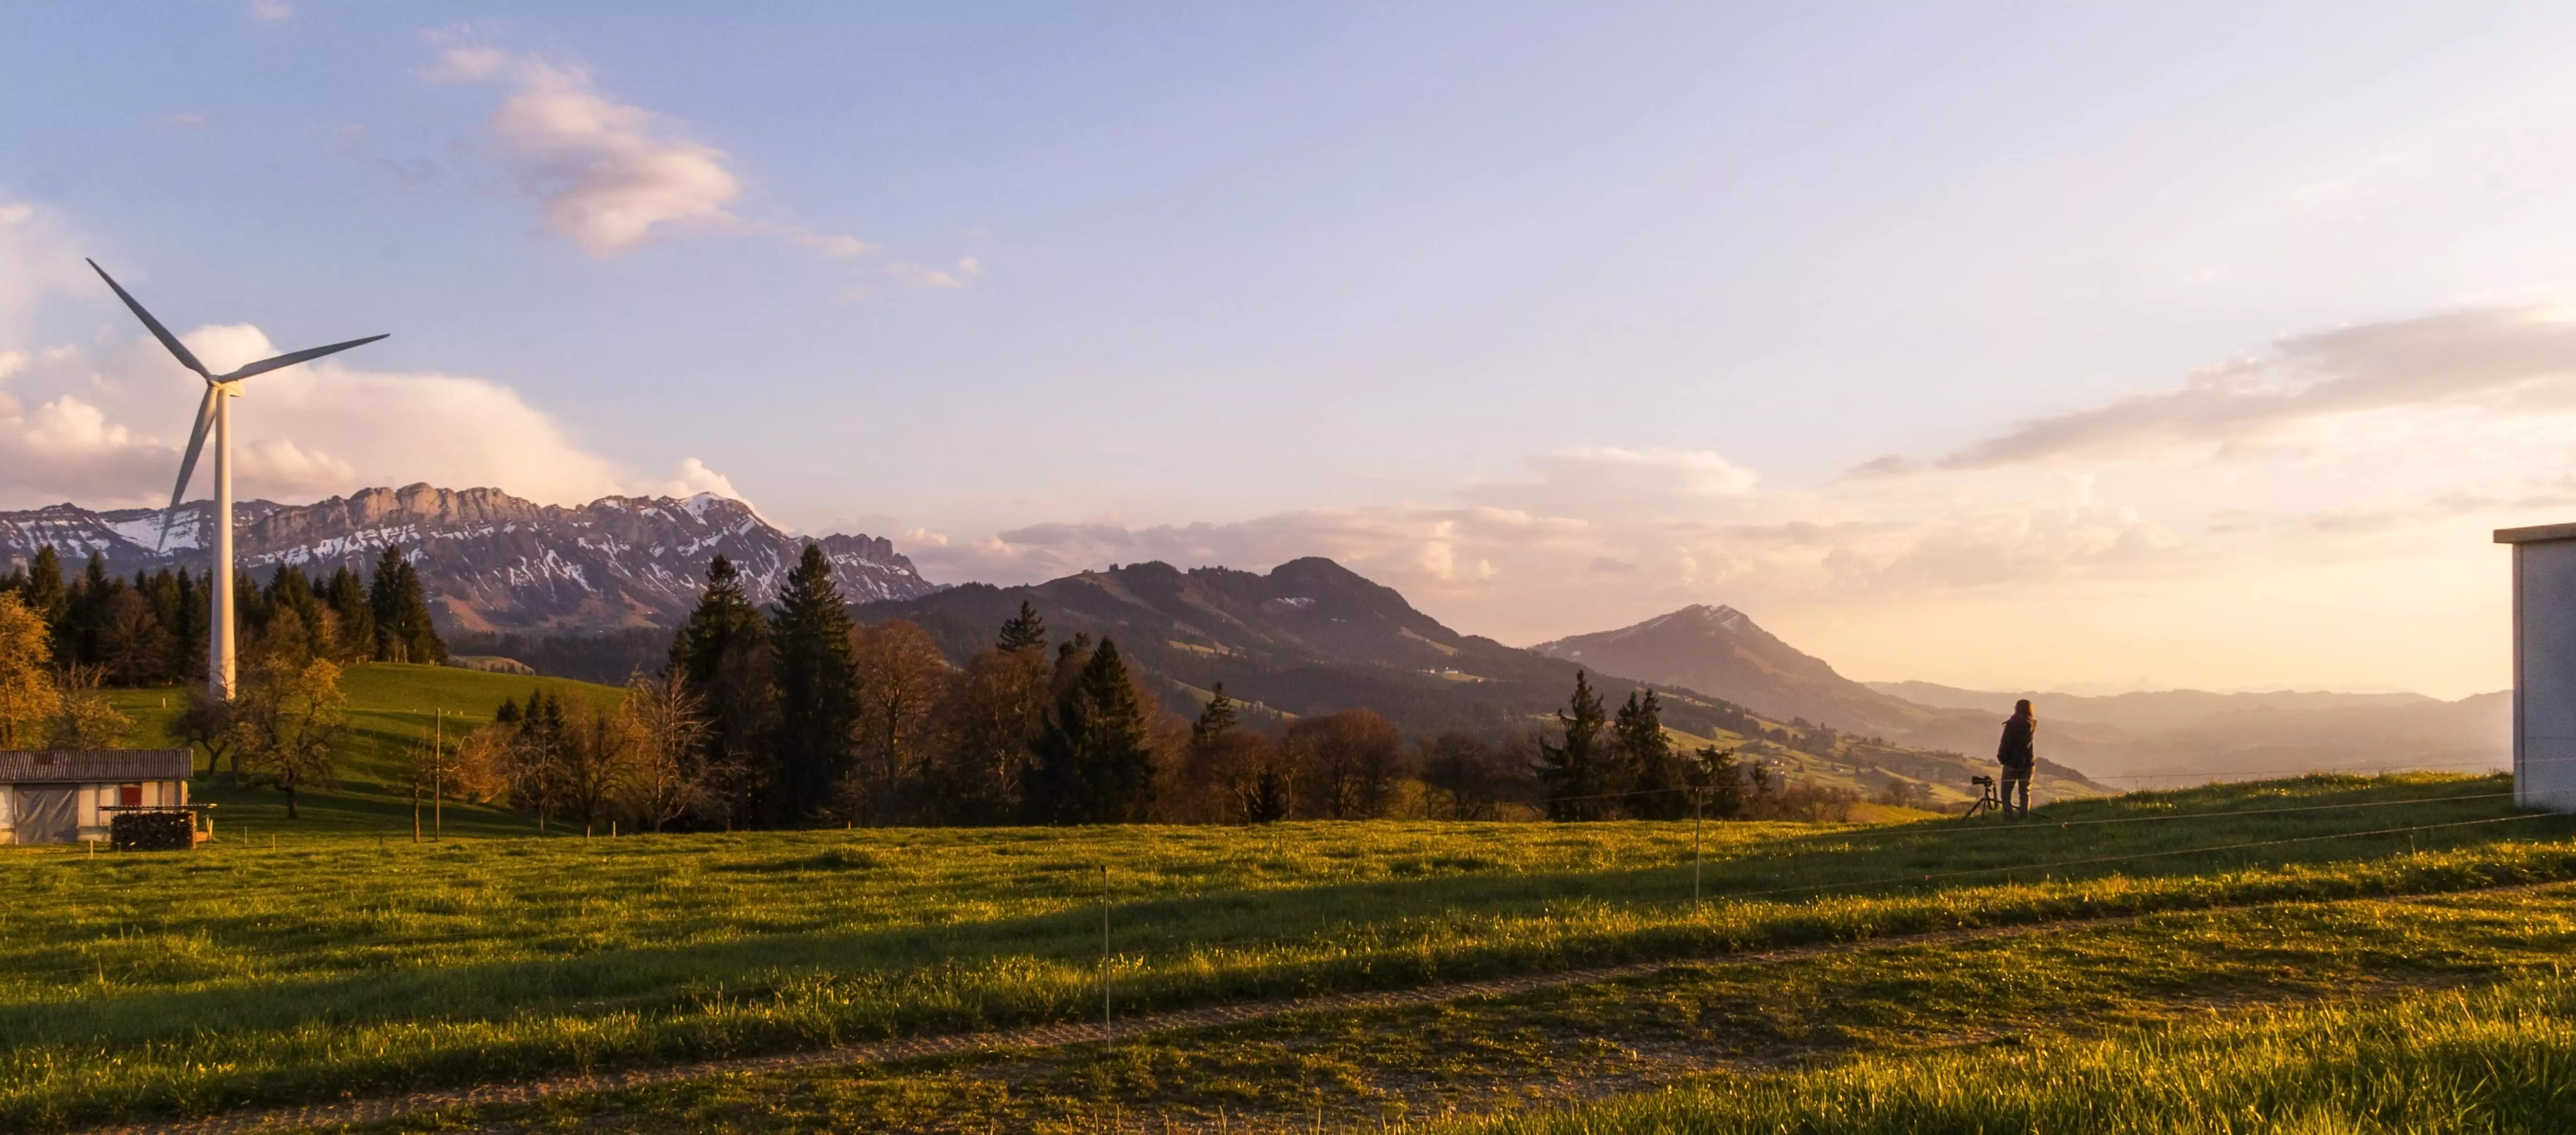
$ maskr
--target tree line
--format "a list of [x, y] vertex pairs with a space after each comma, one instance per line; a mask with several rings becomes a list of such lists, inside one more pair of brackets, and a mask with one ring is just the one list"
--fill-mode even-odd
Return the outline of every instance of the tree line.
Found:
[[1287, 719], [1255, 712], [1217, 686], [1192, 719], [1165, 711], [1151, 684], [1107, 637], [1052, 638], [1042, 615], [1027, 601], [963, 664], [952, 665], [924, 629], [905, 620], [855, 624], [819, 548], [808, 545], [768, 611], [751, 604], [736, 566], [720, 555], [710, 563], [704, 591], [655, 673], [631, 676], [621, 706], [535, 691], [507, 702], [450, 757], [424, 755], [424, 771], [463, 796], [534, 812], [541, 824], [693, 830], [817, 826], [1264, 822], [1293, 819], [1443, 818], [1664, 819], [1689, 815], [1695, 798], [1713, 817], [1799, 814], [1813, 799], [1727, 750], [1674, 753], [1652, 690], [1638, 690], [1613, 720], [1583, 674], [1555, 730], [1414, 737], [1367, 708]]
[[[211, 573], [164, 568], [127, 579], [107, 573], [103, 558], [93, 552], [82, 572], [67, 579], [57, 549], [47, 544], [0, 579], [0, 591], [13, 595], [44, 624], [51, 646], [47, 664], [58, 673], [84, 672], [107, 686], [141, 687], [202, 682], [207, 678], [207, 643], [211, 626]], [[235, 574], [235, 625], [242, 658], [265, 652], [270, 639], [281, 640], [289, 653], [328, 658], [341, 665], [362, 661], [442, 663], [447, 653], [430, 617], [426, 596], [417, 571], [398, 548], [387, 547], [368, 577], [342, 565], [327, 576], [310, 576], [290, 565], [279, 565], [263, 586], [247, 572]]]

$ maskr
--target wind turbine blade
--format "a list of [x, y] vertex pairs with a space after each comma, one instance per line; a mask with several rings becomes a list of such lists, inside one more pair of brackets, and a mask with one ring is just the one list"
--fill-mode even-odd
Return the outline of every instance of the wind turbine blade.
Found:
[[188, 447], [185, 451], [170, 505], [165, 512], [156, 546], [156, 552], [166, 545], [170, 524], [191, 480], [194, 467], [201, 453], [205, 439], [213, 423], [217, 410], [215, 399], [224, 395], [218, 387], [209, 383], [201, 403]]
[[167, 349], [172, 352], [184, 366], [203, 377], [211, 378], [206, 369], [186, 347], [111, 277], [93, 261], [87, 261], [90, 265]]
[[386, 338], [386, 333], [365, 338], [289, 353], [247, 365], [216, 379], [220, 382], [234, 381], [305, 362], [340, 351]]

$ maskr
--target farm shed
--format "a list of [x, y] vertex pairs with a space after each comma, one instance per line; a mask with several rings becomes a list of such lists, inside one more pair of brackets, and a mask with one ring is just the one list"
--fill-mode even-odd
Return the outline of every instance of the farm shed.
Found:
[[2498, 530], [2493, 539], [2513, 547], [2513, 761], [2518, 805], [2576, 812], [2576, 523]]
[[194, 768], [191, 752], [185, 749], [120, 750], [0, 751], [0, 843], [36, 844], [109, 839], [112, 817], [123, 809], [181, 808], [188, 804], [188, 783]]

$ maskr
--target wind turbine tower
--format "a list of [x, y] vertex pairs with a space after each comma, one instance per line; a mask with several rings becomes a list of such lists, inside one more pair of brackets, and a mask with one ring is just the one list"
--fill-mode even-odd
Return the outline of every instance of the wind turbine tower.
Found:
[[95, 263], [88, 263], [181, 364], [201, 377], [206, 385], [162, 528], [161, 541], [166, 544], [169, 524], [183, 498], [210, 429], [215, 438], [214, 448], [210, 607], [209, 686], [217, 697], [230, 701], [236, 693], [236, 658], [233, 509], [230, 451], [230, 404], [243, 380], [388, 337], [384, 334], [284, 354], [243, 366], [224, 375], [211, 375], [187, 347]]

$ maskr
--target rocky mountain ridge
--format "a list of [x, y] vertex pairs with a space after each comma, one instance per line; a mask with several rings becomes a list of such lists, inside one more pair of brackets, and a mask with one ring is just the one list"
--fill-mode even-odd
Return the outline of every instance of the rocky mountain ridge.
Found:
[[[457, 630], [595, 631], [627, 626], [676, 625], [697, 599], [709, 559], [722, 553], [739, 565], [754, 602], [769, 603], [807, 541], [773, 527], [743, 502], [707, 493], [685, 499], [607, 496], [580, 506], [545, 505], [489, 488], [451, 490], [425, 484], [369, 489], [305, 505], [237, 501], [237, 565], [263, 582], [281, 564], [321, 573], [343, 564], [363, 571], [389, 546], [401, 547], [418, 568], [441, 626]], [[0, 562], [24, 562], [41, 546], [52, 545], [70, 572], [96, 553], [116, 575], [181, 565], [203, 571], [211, 502], [194, 500], [165, 517], [161, 509], [93, 511], [66, 504], [0, 514]], [[921, 597], [937, 591], [885, 538], [832, 534], [813, 540], [834, 564], [836, 583], [855, 602]]]

